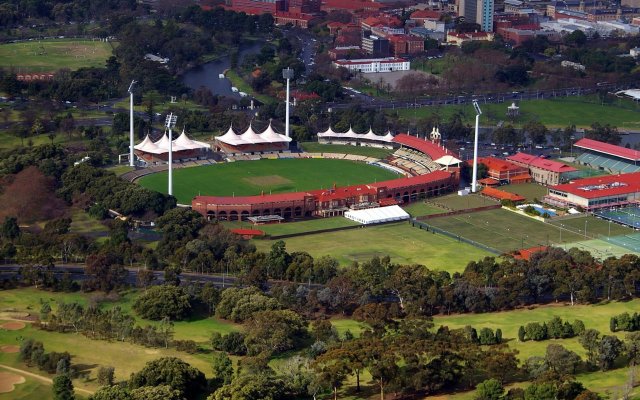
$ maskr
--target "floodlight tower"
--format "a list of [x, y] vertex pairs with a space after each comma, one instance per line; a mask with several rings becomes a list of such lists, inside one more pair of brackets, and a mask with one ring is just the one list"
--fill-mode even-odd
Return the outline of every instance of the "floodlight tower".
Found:
[[129, 160], [129, 164], [132, 168], [134, 165], [134, 118], [133, 111], [134, 113], [133, 100], [133, 87], [137, 82], [134, 80], [132, 80], [127, 92], [130, 94], [130, 145]]
[[294, 78], [294, 70], [289, 67], [282, 70], [283, 77], [286, 81], [286, 99], [285, 134], [288, 138], [290, 135], [290, 127], [289, 123], [290, 113], [290, 100], [289, 102], [290, 94], [290, 80]]
[[474, 148], [473, 170], [472, 175], [472, 192], [475, 193], [477, 189], [477, 179], [478, 157], [478, 149], [479, 127], [479, 119], [482, 112], [478, 103], [475, 99], [473, 103], [476, 113], [475, 127]]
[[171, 195], [173, 194], [172, 167], [173, 160], [172, 151], [172, 129], [174, 128], [177, 121], [177, 116], [173, 115], [173, 113], [171, 113], [166, 117], [166, 121], [165, 125], [169, 132], [169, 152], [168, 161], [169, 165], [168, 174], [168, 194]]

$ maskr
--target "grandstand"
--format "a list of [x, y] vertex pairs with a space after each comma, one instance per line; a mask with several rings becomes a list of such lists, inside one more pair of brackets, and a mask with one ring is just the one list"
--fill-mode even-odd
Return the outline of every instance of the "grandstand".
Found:
[[574, 144], [574, 147], [581, 148], [584, 152], [576, 158], [576, 161], [591, 168], [606, 171], [612, 173], [631, 173], [640, 171], [640, 151], [635, 150], [590, 139], [584, 138]]
[[427, 155], [411, 148], [400, 148], [385, 160], [388, 163], [399, 168], [412, 176], [421, 175], [442, 169], [441, 165], [435, 162]]

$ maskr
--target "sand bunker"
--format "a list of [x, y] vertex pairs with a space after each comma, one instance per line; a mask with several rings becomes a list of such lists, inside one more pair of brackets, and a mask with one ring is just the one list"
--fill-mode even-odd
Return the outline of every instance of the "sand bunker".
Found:
[[25, 323], [21, 322], [13, 321], [9, 322], [6, 322], [1, 325], [0, 324], [0, 328], [11, 331], [23, 329], [25, 327]]
[[18, 353], [20, 349], [20, 347], [16, 345], [4, 345], [0, 346], [0, 352], [5, 353]]
[[25, 378], [23, 376], [8, 372], [0, 372], [0, 393], [5, 393], [12, 392], [15, 388], [15, 384], [20, 384], [25, 382]]

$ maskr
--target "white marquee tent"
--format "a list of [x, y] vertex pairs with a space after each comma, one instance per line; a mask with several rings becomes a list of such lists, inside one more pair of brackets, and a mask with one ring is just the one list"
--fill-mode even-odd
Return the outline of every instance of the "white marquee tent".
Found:
[[345, 212], [344, 217], [365, 225], [370, 224], [405, 220], [410, 218], [410, 215], [397, 205], [359, 210], [352, 210]]

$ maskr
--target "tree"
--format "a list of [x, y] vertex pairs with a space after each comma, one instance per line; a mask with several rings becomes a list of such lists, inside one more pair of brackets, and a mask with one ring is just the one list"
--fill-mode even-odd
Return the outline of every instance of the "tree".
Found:
[[524, 398], [526, 400], [544, 400], [555, 399], [557, 395], [557, 391], [552, 383], [545, 382], [543, 383], [534, 383], [525, 389]]
[[52, 393], [53, 391], [53, 400], [74, 400], [75, 398], [73, 385], [71, 380], [67, 374], [56, 376], [53, 380]]
[[89, 276], [86, 284], [88, 288], [105, 291], [107, 292], [121, 286], [125, 283], [127, 272], [123, 266], [119, 263], [113, 255], [106, 253], [101, 253], [97, 254], [93, 254], [87, 257], [86, 262], [85, 274]]
[[99, 385], [106, 386], [110, 386], [114, 384], [114, 367], [108, 366], [100, 366], [97, 373], [97, 380]]
[[520, 342], [524, 342], [526, 339], [526, 332], [524, 326], [520, 326], [518, 330], [518, 338]]
[[585, 137], [591, 139], [600, 141], [616, 145], [620, 144], [622, 139], [616, 127], [612, 126], [609, 124], [602, 125], [600, 122], [596, 122], [591, 125], [591, 129], [585, 131]]
[[166, 385], [178, 391], [185, 397], [190, 398], [194, 398], [201, 394], [206, 386], [206, 381], [203, 373], [180, 359], [173, 357], [164, 357], [148, 362], [142, 370], [132, 375], [129, 381], [129, 388], [134, 389], [146, 386], [155, 386]]
[[538, 121], [529, 121], [522, 127], [531, 142], [534, 144], [546, 144], [547, 140], [548, 131], [547, 127]]
[[567, 45], [575, 45], [576, 47], [580, 47], [584, 45], [587, 41], [587, 37], [585, 33], [581, 30], [574, 30], [574, 31], [564, 37], [564, 40]]
[[258, 400], [273, 399], [273, 400], [285, 398], [285, 394], [287, 390], [287, 385], [282, 379], [262, 374], [256, 375], [243, 375], [233, 380], [231, 384], [223, 386], [207, 398], [207, 400], [227, 400], [231, 399], [246, 400]]
[[551, 344], [547, 346], [545, 360], [549, 368], [556, 373], [563, 375], [573, 375], [581, 361], [580, 356], [558, 344]]
[[184, 396], [178, 389], [174, 389], [170, 386], [166, 385], [160, 385], [158, 386], [145, 386], [135, 389], [131, 390], [131, 400], [184, 400]]
[[131, 394], [128, 389], [119, 385], [115, 385], [111, 386], [105, 386], [96, 391], [93, 395], [88, 398], [91, 400], [132, 400]]
[[623, 348], [623, 342], [615, 336], [604, 335], [600, 341], [598, 350], [599, 366], [603, 371], [610, 369], [613, 367], [615, 361], [621, 353]]
[[16, 239], [20, 234], [20, 229], [18, 225], [16, 217], [11, 217], [7, 216], [4, 220], [2, 227], [2, 229], [0, 233], [1, 237], [11, 240]]
[[499, 400], [503, 398], [504, 392], [504, 387], [498, 380], [494, 379], [491, 379], [483, 381], [476, 386], [476, 393], [474, 397], [475, 400]]
[[213, 387], [218, 388], [231, 383], [233, 376], [234, 371], [232, 363], [229, 357], [223, 352], [214, 352], [212, 359], [212, 364], [213, 376], [211, 384]]
[[160, 320], [166, 317], [172, 320], [181, 320], [190, 315], [191, 311], [190, 295], [181, 286], [163, 285], [152, 287], [140, 295], [136, 300], [133, 306], [134, 311], [144, 318], [155, 320]]
[[587, 359], [590, 364], [596, 365], [599, 345], [599, 337], [600, 333], [594, 329], [587, 329], [580, 336], [578, 340], [579, 342], [587, 352]]
[[292, 349], [298, 346], [302, 340], [308, 336], [307, 323], [296, 312], [289, 310], [274, 310], [272, 311], [266, 311], [256, 312], [248, 323], [245, 344], [250, 355], [255, 355], [265, 352], [268, 354], [281, 352]]
[[69, 373], [70, 371], [70, 362], [68, 358], [64, 357], [59, 360], [56, 366], [56, 374], [59, 375], [64, 375]]

